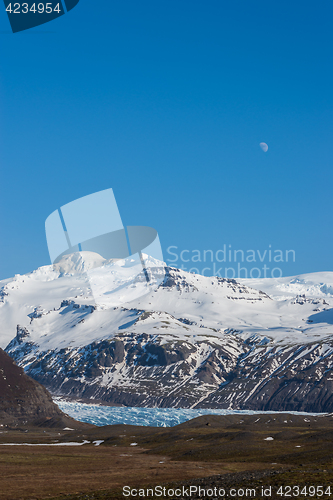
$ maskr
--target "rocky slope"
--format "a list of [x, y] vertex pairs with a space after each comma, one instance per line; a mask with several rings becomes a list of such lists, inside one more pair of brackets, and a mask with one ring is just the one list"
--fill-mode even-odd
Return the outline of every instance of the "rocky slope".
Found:
[[21, 349], [14, 340], [7, 349], [25, 368], [30, 375], [41, 382], [55, 394], [84, 399], [100, 400], [109, 403], [137, 406], [222, 408], [287, 411], [333, 412], [333, 342], [277, 347], [269, 344], [263, 345], [261, 338], [250, 338], [245, 341], [234, 332], [219, 339], [212, 337], [193, 342], [176, 340], [164, 343], [162, 338], [155, 335], [126, 333], [118, 335], [111, 340], [96, 342], [80, 348], [55, 351], [39, 351], [35, 346], [27, 344]]
[[[77, 398], [100, 400], [107, 403], [137, 406], [229, 408], [263, 410], [299, 410], [313, 412], [333, 412], [332, 382], [333, 346], [332, 284], [333, 273], [321, 273], [294, 278], [240, 282], [221, 278], [197, 276], [172, 268], [165, 268], [165, 279], [156, 290], [123, 306], [111, 308], [92, 302], [79, 275], [55, 275], [52, 268], [43, 268], [30, 275], [3, 284], [0, 315], [13, 337], [6, 350], [29, 375], [43, 384], [54, 394]], [[19, 316], [20, 326], [14, 323]]]
[[42, 385], [25, 374], [22, 368], [18, 367], [9, 356], [0, 348], [0, 417], [1, 427], [16, 426], [20, 424], [27, 426], [34, 426], [63, 427], [70, 424], [76, 428], [82, 427], [81, 423], [77, 422], [63, 413], [53, 402], [50, 394]]

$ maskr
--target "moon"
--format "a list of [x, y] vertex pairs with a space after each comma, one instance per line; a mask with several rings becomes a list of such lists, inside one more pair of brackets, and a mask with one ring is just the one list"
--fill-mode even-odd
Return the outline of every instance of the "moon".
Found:
[[261, 142], [259, 145], [261, 149], [265, 152], [269, 151], [268, 150], [268, 146], [265, 142]]

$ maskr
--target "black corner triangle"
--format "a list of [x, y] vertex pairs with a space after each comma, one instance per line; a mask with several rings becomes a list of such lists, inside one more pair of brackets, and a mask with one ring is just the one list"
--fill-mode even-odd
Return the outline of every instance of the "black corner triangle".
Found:
[[67, 12], [74, 8], [79, 2], [79, 0], [64, 0], [65, 2], [66, 7], [67, 11]]

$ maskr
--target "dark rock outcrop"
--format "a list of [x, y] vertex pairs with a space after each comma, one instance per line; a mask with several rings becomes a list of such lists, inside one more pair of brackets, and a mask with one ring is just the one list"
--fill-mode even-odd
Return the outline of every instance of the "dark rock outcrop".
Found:
[[63, 427], [68, 426], [79, 428], [86, 425], [76, 421], [64, 414], [52, 400], [51, 395], [42, 385], [25, 374], [23, 369], [17, 366], [13, 360], [0, 348], [0, 425], [12, 427], [23, 424], [29, 426]]

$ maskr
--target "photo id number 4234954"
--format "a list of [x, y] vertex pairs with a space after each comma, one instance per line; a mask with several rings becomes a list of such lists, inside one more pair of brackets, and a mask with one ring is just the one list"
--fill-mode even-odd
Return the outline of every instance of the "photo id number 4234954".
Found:
[[17, 14], [26, 14], [30, 12], [33, 13], [51, 13], [56, 12], [59, 14], [62, 10], [59, 3], [53, 8], [52, 3], [48, 2], [49, 3], [36, 2], [29, 7], [28, 3], [9, 3], [6, 9], [7, 12]]
[[287, 486], [280, 486], [277, 491], [276, 494], [284, 498], [289, 497], [298, 497], [302, 498], [303, 494], [306, 497], [312, 497], [331, 496], [333, 492], [331, 486], [302, 486], [294, 485], [296, 486], [291, 486], [285, 485]]

